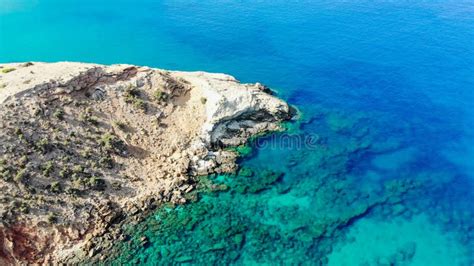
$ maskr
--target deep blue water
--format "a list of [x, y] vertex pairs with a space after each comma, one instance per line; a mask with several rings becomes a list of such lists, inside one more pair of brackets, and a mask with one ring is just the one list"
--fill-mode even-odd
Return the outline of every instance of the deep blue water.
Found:
[[[317, 148], [296, 149], [267, 145], [256, 147], [252, 155], [242, 159], [242, 164], [258, 173], [264, 168], [284, 172], [283, 179], [265, 191], [249, 195], [230, 192], [204, 198], [199, 204], [242, 204], [241, 209], [226, 209], [230, 220], [239, 220], [246, 226], [244, 245], [212, 253], [222, 263], [246, 264], [272, 262], [288, 263], [301, 261], [337, 265], [384, 265], [387, 261], [399, 265], [470, 265], [474, 263], [474, 71], [474, 1], [468, 1], [285, 1], [158, 1], [146, 0], [130, 1], [0, 0], [0, 62], [37, 61], [82, 61], [108, 64], [126, 63], [181, 70], [199, 70], [230, 73], [243, 82], [261, 82], [275, 89], [280, 96], [299, 108], [303, 117], [290, 132], [301, 136], [319, 136]], [[163, 245], [157, 242], [146, 250], [130, 245], [132, 256], [148, 263], [167, 258], [163, 253]], [[198, 226], [176, 243], [191, 249], [204, 230]], [[323, 237], [310, 228], [315, 222], [337, 227]], [[387, 183], [398, 181], [396, 199], [385, 190]], [[254, 226], [270, 233], [262, 240], [255, 235]], [[211, 212], [202, 225], [223, 222], [213, 220], [217, 214]], [[149, 237], [163, 238], [162, 232], [147, 230]], [[413, 188], [400, 184], [407, 180], [418, 183]], [[279, 136], [266, 142], [281, 144]], [[213, 236], [198, 240], [214, 243]], [[278, 190], [289, 185], [289, 192]], [[257, 210], [261, 219], [252, 218]], [[191, 256], [202, 256], [194, 249]], [[368, 208], [362, 212], [352, 212], [359, 208]], [[238, 256], [227, 257], [237, 251]]]

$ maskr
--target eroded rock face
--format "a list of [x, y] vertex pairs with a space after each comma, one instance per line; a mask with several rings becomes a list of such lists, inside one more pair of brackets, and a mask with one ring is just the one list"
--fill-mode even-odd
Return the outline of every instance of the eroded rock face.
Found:
[[[111, 225], [139, 218], [141, 213], [164, 202], [185, 203], [187, 193], [193, 190], [199, 180], [197, 176], [211, 173], [236, 171], [236, 154], [223, 148], [243, 144], [251, 135], [280, 129], [279, 123], [291, 117], [291, 110], [287, 104], [273, 96], [261, 84], [241, 84], [229, 75], [198, 72], [173, 72], [156, 69], [126, 65], [107, 66], [91, 64], [62, 62], [56, 63], [5, 64], [0, 66], [9, 71], [0, 71], [0, 186], [2, 193], [0, 200], [0, 262], [51, 263], [61, 261], [80, 261], [81, 256], [93, 256], [106, 246], [102, 243], [97, 243], [93, 240], [111, 233]], [[13, 246], [15, 237], [23, 239]]]

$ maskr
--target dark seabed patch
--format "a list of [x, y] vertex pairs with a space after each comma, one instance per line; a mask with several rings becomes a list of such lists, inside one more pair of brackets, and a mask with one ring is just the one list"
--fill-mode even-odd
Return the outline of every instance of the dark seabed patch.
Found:
[[[242, 161], [242, 166], [237, 174], [203, 177], [198, 201], [182, 206], [170, 206], [161, 208], [144, 222], [127, 229], [130, 239], [121, 243], [117, 257], [108, 259], [115, 262], [161, 264], [187, 262], [191, 264], [265, 264], [298, 263], [318, 265], [427, 265], [468, 265], [474, 262], [470, 252], [473, 242], [474, 214], [471, 206], [465, 206], [465, 193], [469, 193], [469, 188], [459, 183], [467, 182], [466, 177], [451, 171], [448, 162], [438, 161], [443, 167], [434, 169], [422, 161], [427, 159], [418, 155], [417, 148], [395, 137], [381, 141], [383, 132], [374, 130], [371, 113], [345, 113], [320, 107], [318, 115], [291, 126], [287, 134], [298, 135], [302, 129], [320, 133], [316, 145], [309, 148], [284, 150], [288, 143], [281, 143], [286, 135], [281, 133], [258, 140], [258, 149]], [[281, 167], [266, 169], [269, 160], [281, 162]], [[361, 158], [373, 158], [364, 166], [357, 165]]]

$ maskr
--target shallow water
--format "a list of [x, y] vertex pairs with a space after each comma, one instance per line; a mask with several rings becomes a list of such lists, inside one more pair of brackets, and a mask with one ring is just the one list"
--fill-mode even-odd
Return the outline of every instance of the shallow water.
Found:
[[[381, 265], [472, 265], [474, 261], [474, 128], [474, 16], [474, 3], [470, 1], [383, 1], [375, 4], [371, 1], [237, 1], [114, 1], [3, 0], [0, 4], [0, 62], [65, 60], [104, 63], [127, 63], [182, 70], [201, 70], [230, 73], [245, 82], [262, 82], [276, 89], [282, 97], [298, 107], [302, 113], [300, 121], [289, 126], [288, 135], [279, 134], [252, 141], [253, 152], [240, 160], [244, 170], [237, 175], [207, 177], [210, 182], [227, 185], [227, 191], [202, 193], [199, 201], [183, 206], [159, 210], [142, 224], [128, 228], [130, 239], [116, 245], [123, 255], [110, 260], [118, 262], [214, 264], [236, 264]], [[151, 245], [141, 246], [139, 240], [146, 234]], [[311, 145], [296, 145], [310, 137]]]

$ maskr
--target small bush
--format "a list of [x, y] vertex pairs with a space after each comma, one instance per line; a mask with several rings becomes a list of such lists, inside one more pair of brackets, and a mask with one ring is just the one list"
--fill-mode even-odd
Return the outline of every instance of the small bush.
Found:
[[202, 104], [206, 104], [207, 102], [207, 98], [203, 97], [202, 96], [200, 100]]
[[72, 170], [72, 173], [75, 174], [79, 174], [84, 172], [84, 167], [80, 165], [75, 165]]
[[69, 177], [71, 174], [71, 173], [65, 166], [61, 171], [60, 169], [59, 175], [60, 177], [65, 179]]
[[9, 167], [5, 166], [1, 166], [0, 169], [0, 178], [6, 181], [11, 181], [12, 179], [13, 173], [13, 169]]
[[52, 150], [52, 146], [47, 138], [43, 138], [35, 143], [36, 149], [40, 151], [40, 152], [44, 154], [50, 152]]
[[47, 221], [51, 224], [56, 223], [58, 220], [58, 218], [54, 213], [50, 212], [47, 217]]
[[135, 108], [142, 109], [140, 110], [146, 111], [147, 107], [147, 106], [144, 100], [140, 99], [140, 91], [136, 88], [134, 88], [130, 85], [128, 89], [124, 92], [125, 102], [132, 104]]
[[97, 126], [99, 125], [99, 119], [96, 117], [89, 114], [81, 114], [80, 119], [84, 122], [88, 123], [92, 125]]
[[80, 151], [80, 155], [84, 158], [88, 159], [92, 157], [93, 153], [91, 148], [87, 147], [84, 150]]
[[18, 208], [19, 208], [19, 211], [25, 214], [29, 213], [29, 210], [30, 208], [28, 204], [24, 202], [22, 202]]
[[127, 128], [127, 124], [125, 122], [119, 121], [114, 121], [113, 124], [118, 128], [123, 131]]
[[107, 151], [114, 152], [118, 154], [119, 154], [126, 150], [126, 147], [124, 142], [115, 136], [110, 133], [105, 133], [101, 138], [99, 142], [102, 147], [104, 147]]
[[53, 172], [54, 168], [53, 161], [49, 161], [44, 165], [43, 166], [42, 165], [43, 175], [47, 177]]
[[111, 169], [115, 166], [114, 165], [113, 161], [111, 157], [101, 157], [99, 160], [99, 165], [102, 167], [109, 168], [107, 169]]
[[28, 177], [28, 174], [27, 169], [24, 168], [17, 172], [17, 173], [14, 178], [14, 181], [18, 183], [25, 181]]
[[163, 96], [163, 92], [161, 90], [157, 89], [154, 93], [153, 95], [155, 99], [155, 100], [159, 101], [162, 100]]
[[54, 117], [60, 120], [63, 120], [64, 118], [64, 114], [65, 114], [63, 110], [59, 109], [56, 109], [54, 113], [53, 114]]
[[137, 98], [136, 97], [133, 101], [133, 106], [138, 109], [145, 111], [146, 111], [147, 107], [147, 106], [144, 100]]
[[14, 130], [15, 135], [20, 136], [24, 135], [23, 134], [23, 132], [21, 128], [15, 128], [15, 132]]
[[25, 167], [27, 165], [28, 161], [29, 161], [27, 156], [25, 155], [21, 157], [20, 158], [18, 161], [18, 165], [22, 167]]
[[129, 86], [126, 90], [124, 94], [124, 97], [127, 99], [125, 100], [136, 98], [134, 97], [139, 97], [140, 93], [141, 92], [137, 89], [139, 88], [135, 88], [131, 85], [129, 85]]
[[95, 176], [92, 176], [89, 180], [88, 184], [92, 189], [101, 191], [105, 189], [106, 187], [105, 181], [102, 179]]
[[99, 118], [96, 117], [92, 115], [92, 109], [89, 107], [87, 107], [84, 112], [83, 111], [80, 115], [80, 120], [87, 123], [94, 125], [94, 126], [98, 126], [99, 124]]
[[71, 195], [75, 196], [79, 196], [81, 193], [82, 192], [78, 189], [74, 188], [66, 188], [65, 191], [65, 193]]
[[50, 186], [50, 190], [54, 193], [60, 193], [62, 190], [60, 183], [55, 181], [56, 182], [52, 182]]

